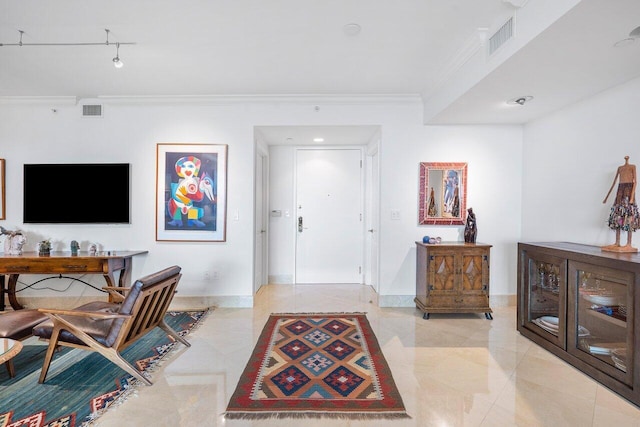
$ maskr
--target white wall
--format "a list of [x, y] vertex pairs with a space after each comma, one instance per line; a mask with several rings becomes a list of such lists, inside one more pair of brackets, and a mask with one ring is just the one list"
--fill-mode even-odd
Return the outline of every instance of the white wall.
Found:
[[[407, 298], [394, 296], [415, 295], [415, 241], [421, 241], [423, 235], [438, 236], [447, 241], [463, 241], [464, 226], [418, 226], [418, 200], [419, 162], [468, 162], [467, 206], [473, 208], [478, 224], [478, 241], [493, 245], [491, 256], [491, 295], [514, 295], [516, 291], [516, 243], [520, 235], [521, 141], [522, 135], [520, 126], [422, 126], [415, 128], [404, 128], [396, 135], [388, 135], [383, 127], [381, 157], [382, 166], [381, 179], [381, 268], [380, 305], [409, 305]], [[400, 209], [401, 221], [391, 220], [391, 209]]]
[[294, 155], [295, 148], [291, 146], [270, 146], [270, 153], [269, 188], [270, 200], [269, 211], [278, 210], [282, 215], [278, 217], [269, 215], [269, 283], [293, 283], [295, 251], [295, 224], [296, 212], [294, 204], [295, 199], [294, 194]]
[[[605, 205], [603, 201], [612, 184], [618, 167], [624, 163], [624, 156], [630, 155], [630, 163], [638, 164], [640, 160], [640, 122], [638, 114], [638, 95], [640, 91], [640, 77], [593, 97], [524, 127], [524, 152], [522, 241], [568, 241], [599, 246], [614, 243], [615, 232], [609, 229], [606, 222], [615, 196], [616, 187]], [[625, 243], [627, 235], [623, 233], [621, 237]], [[634, 246], [638, 247], [638, 239], [636, 235]]]
[[[411, 306], [415, 290], [415, 241], [426, 235], [438, 235], [447, 240], [462, 240], [462, 226], [451, 227], [419, 226], [417, 217], [419, 161], [464, 161], [469, 163], [468, 203], [477, 214], [480, 241], [494, 245], [491, 265], [492, 295], [515, 294], [515, 243], [520, 239], [521, 127], [480, 126], [470, 127], [425, 127], [422, 123], [422, 106], [419, 100], [409, 99], [373, 101], [369, 98], [362, 101], [323, 100], [318, 102], [212, 101], [200, 100], [193, 103], [99, 100], [104, 106], [104, 118], [82, 118], [80, 105], [56, 105], [55, 101], [0, 104], [0, 157], [7, 159], [7, 219], [0, 224], [10, 229], [19, 228], [26, 232], [29, 240], [26, 250], [34, 250], [37, 241], [51, 237], [55, 249], [65, 250], [72, 239], [82, 242], [97, 241], [106, 249], [147, 249], [148, 255], [134, 259], [134, 278], [173, 263], [183, 266], [184, 275], [180, 288], [180, 296], [197, 296], [220, 305], [245, 306], [252, 304], [253, 274], [253, 243], [254, 127], [272, 125], [377, 125], [381, 126], [380, 163], [381, 194], [380, 261], [380, 304]], [[204, 142], [229, 145], [227, 241], [218, 243], [156, 242], [154, 229], [156, 144]], [[69, 162], [128, 162], [132, 164], [133, 189], [132, 224], [124, 226], [23, 225], [21, 203], [22, 163]], [[293, 245], [293, 238], [273, 239], [277, 229], [270, 220], [271, 243], [269, 275], [288, 275], [293, 271], [280, 270], [279, 257]], [[287, 169], [286, 163], [294, 160], [289, 148], [270, 147], [270, 171]], [[291, 193], [271, 194], [270, 209], [283, 209], [294, 200]], [[83, 286], [72, 286], [68, 294], [92, 292]], [[400, 221], [390, 219], [390, 209], [400, 209]], [[205, 271], [219, 273], [217, 278], [204, 280]], [[63, 196], [61, 206], [73, 202], [71, 197]], [[24, 275], [24, 282], [29, 283], [38, 277]], [[282, 176], [286, 183], [293, 177]]]

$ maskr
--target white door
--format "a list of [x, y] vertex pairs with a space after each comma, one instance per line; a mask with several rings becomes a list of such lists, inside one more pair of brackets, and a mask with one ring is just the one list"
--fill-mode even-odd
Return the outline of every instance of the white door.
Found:
[[363, 196], [362, 187], [362, 151], [358, 149], [301, 149], [296, 150], [296, 225], [297, 229], [295, 271], [296, 283], [362, 283], [363, 245], [364, 229], [362, 219]]
[[255, 223], [254, 225], [255, 235], [254, 273], [254, 294], [262, 285], [267, 283], [267, 274], [266, 270], [267, 266], [267, 232], [265, 208], [266, 204], [267, 168], [267, 157], [261, 153], [257, 153], [255, 161]]

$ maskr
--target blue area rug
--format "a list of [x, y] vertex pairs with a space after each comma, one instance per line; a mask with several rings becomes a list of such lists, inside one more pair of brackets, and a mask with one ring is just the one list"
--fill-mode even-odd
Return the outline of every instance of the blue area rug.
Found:
[[[128, 394], [137, 386], [144, 387], [139, 381], [97, 353], [83, 350], [64, 348], [56, 354], [44, 384], [39, 384], [38, 380], [47, 347], [46, 343], [32, 337], [23, 342], [23, 350], [13, 359], [16, 373], [15, 378], [10, 378], [4, 368], [0, 370], [0, 427], [22, 426], [37, 427], [73, 427], [87, 424], [99, 416], [111, 405]], [[123, 357], [143, 372], [152, 372], [173, 349], [185, 349], [183, 345], [174, 341], [160, 328], [156, 328], [122, 352]], [[165, 318], [167, 324], [183, 336], [187, 335], [201, 320], [207, 312], [203, 311], [187, 312], [168, 312]]]

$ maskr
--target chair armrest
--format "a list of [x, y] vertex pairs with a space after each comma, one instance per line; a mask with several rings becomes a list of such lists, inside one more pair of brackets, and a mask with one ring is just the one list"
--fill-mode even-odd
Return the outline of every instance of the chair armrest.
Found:
[[105, 319], [128, 318], [132, 315], [109, 312], [99, 311], [83, 311], [73, 310], [51, 309], [38, 309], [38, 311], [48, 315], [50, 314], [56, 317], [59, 315], [69, 316], [84, 317], [96, 319]]
[[110, 286], [109, 286], [105, 286], [101, 288], [107, 291], [123, 291], [127, 292], [131, 290], [131, 287]]
[[131, 287], [108, 286], [104, 286], [106, 287], [102, 287], [102, 289], [108, 292], [111, 297], [112, 297], [114, 302], [123, 302], [125, 298], [127, 292], [131, 291]]

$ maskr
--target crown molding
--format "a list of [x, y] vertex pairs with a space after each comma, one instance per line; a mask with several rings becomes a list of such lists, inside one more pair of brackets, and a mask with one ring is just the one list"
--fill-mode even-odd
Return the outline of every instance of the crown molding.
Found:
[[316, 103], [344, 105], [381, 104], [404, 104], [421, 102], [420, 94], [372, 94], [352, 95], [330, 94], [297, 94], [289, 95], [271, 94], [269, 95], [199, 95], [177, 96], [100, 96], [95, 99], [109, 103], [138, 104], [163, 104], [167, 103], [188, 104], [224, 105], [243, 104], [269, 104], [273, 103], [298, 105]]
[[77, 105], [80, 98], [73, 96], [0, 96], [0, 105], [49, 105], [53, 104], [58, 105]]
[[83, 97], [61, 96], [45, 96], [41, 97], [31, 96], [19, 97], [15, 96], [5, 97], [0, 96], [0, 104], [72, 105], [92, 103], [111, 104], [147, 105], [162, 104], [207, 105], [265, 104], [270, 104], [274, 103], [296, 105], [305, 105], [317, 103], [339, 105], [405, 105], [422, 104], [421, 94], [372, 94], [352, 95], [330, 94], [305, 94], [283, 95], [178, 95], [174, 96], [156, 95], [134, 96], [95, 96]]

